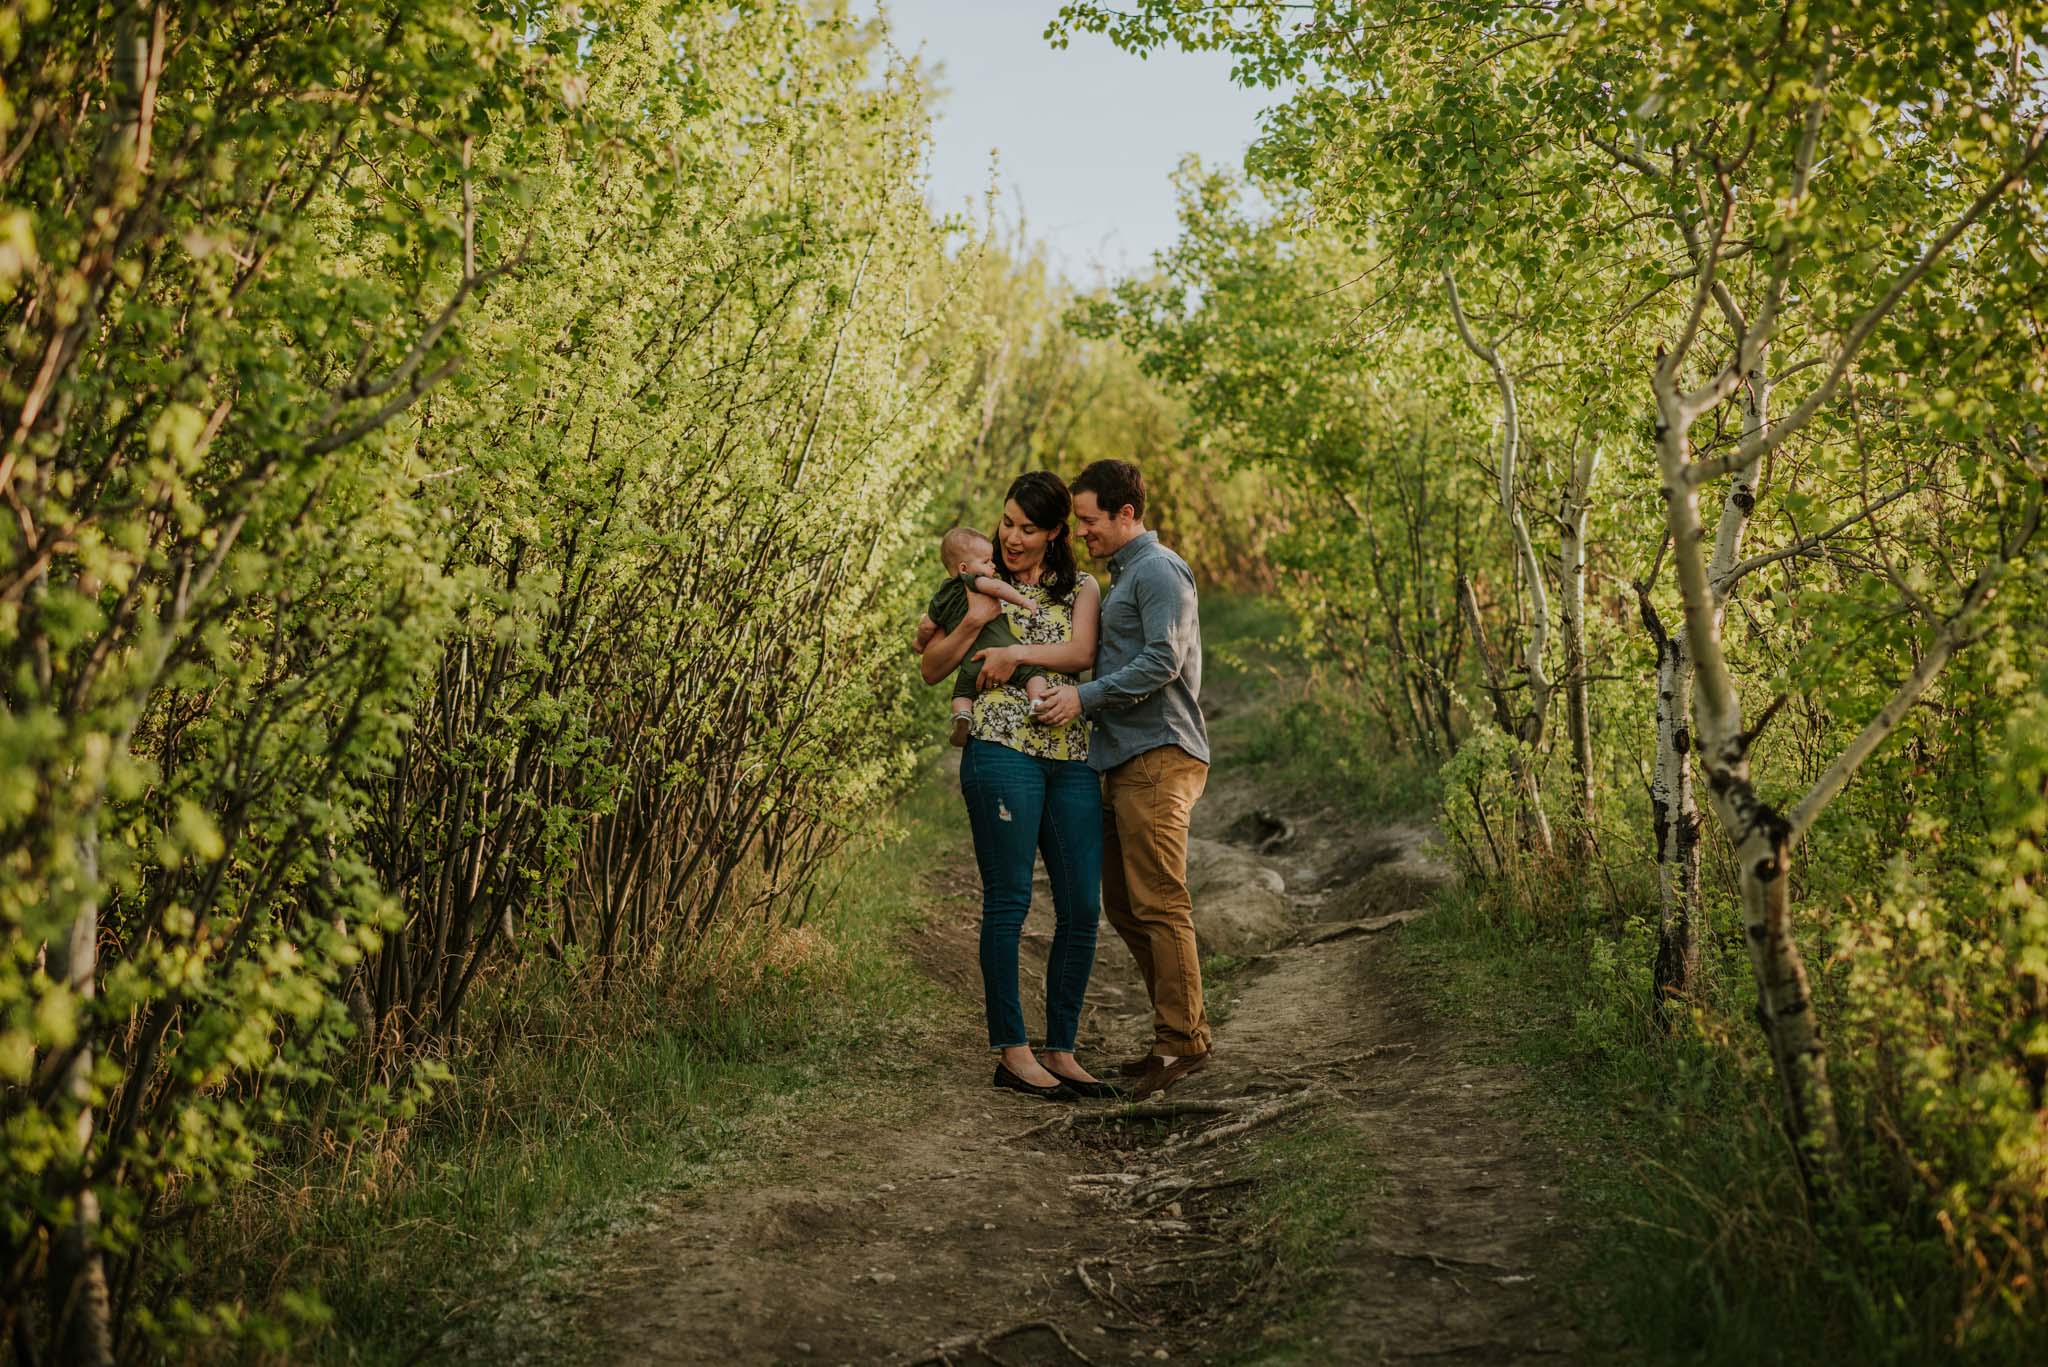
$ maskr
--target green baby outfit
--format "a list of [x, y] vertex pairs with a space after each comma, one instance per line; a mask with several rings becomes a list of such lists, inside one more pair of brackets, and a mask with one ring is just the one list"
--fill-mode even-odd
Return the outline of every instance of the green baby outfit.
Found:
[[[975, 698], [978, 694], [977, 679], [982, 665], [972, 657], [980, 651], [1019, 644], [1019, 640], [1004, 611], [984, 626], [955, 675], [954, 698]], [[942, 632], [948, 633], [957, 628], [966, 615], [969, 595], [977, 576], [968, 571], [946, 580], [933, 595], [927, 607], [927, 614]], [[1038, 666], [1020, 665], [1012, 674], [1010, 682], [1019, 687], [1029, 678], [1046, 676], [1048, 672]]]

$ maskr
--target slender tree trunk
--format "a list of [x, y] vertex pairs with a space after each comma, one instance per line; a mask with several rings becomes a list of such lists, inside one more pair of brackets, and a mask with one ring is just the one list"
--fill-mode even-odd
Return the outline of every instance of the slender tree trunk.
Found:
[[1595, 801], [1585, 614], [1586, 530], [1590, 506], [1590, 488], [1600, 460], [1600, 445], [1596, 440], [1579, 451], [1560, 515], [1560, 621], [1566, 656], [1566, 705], [1578, 810], [1573, 837], [1573, 851], [1582, 867], [1593, 856]]
[[1656, 741], [1651, 786], [1654, 842], [1657, 858], [1660, 897], [1657, 950], [1652, 972], [1658, 1019], [1668, 1025], [1673, 1007], [1693, 996], [1698, 988], [1702, 923], [1700, 896], [1700, 817], [1692, 779], [1690, 718], [1693, 667], [1685, 633], [1668, 634], [1645, 589], [1639, 586], [1639, 604], [1644, 625], [1657, 648]]
[[[1667, 632], [1650, 601], [1647, 586], [1638, 586], [1641, 617], [1657, 648], [1656, 743], [1651, 792], [1653, 837], [1658, 859], [1660, 900], [1658, 945], [1653, 966], [1653, 985], [1659, 1020], [1668, 1027], [1673, 1007], [1698, 995], [1703, 914], [1700, 898], [1700, 815], [1691, 771], [1693, 655], [1687, 631]], [[1760, 461], [1735, 471], [1721, 507], [1707, 569], [1713, 627], [1718, 636], [1740, 577], [1744, 539], [1756, 506]], [[1762, 435], [1769, 426], [1771, 387], [1767, 374], [1768, 341], [1752, 338], [1738, 359], [1743, 365], [1744, 438]], [[1747, 324], [1731, 303], [1727, 304], [1731, 329], [1747, 334]]]
[[[69, 1152], [55, 1174], [72, 1203], [71, 1220], [53, 1228], [46, 1290], [52, 1339], [59, 1360], [83, 1367], [106, 1367], [113, 1362], [110, 1297], [99, 1241], [99, 1208], [88, 1178], [88, 1161], [94, 1129], [91, 1078], [94, 1062], [91, 1027], [84, 1004], [94, 998], [98, 928], [98, 859], [96, 826], [90, 823], [77, 842], [77, 876], [81, 902], [66, 934], [48, 945], [46, 970], [53, 981], [65, 984], [80, 1003], [79, 1043], [61, 1062], [54, 1089], [64, 1105], [75, 1107]], [[93, 824], [96, 802], [83, 820]]]
[[[1524, 846], [1547, 855], [1554, 849], [1552, 832], [1541, 799], [1540, 787], [1531, 760], [1533, 755], [1517, 746], [1508, 757], [1510, 777], [1517, 801], [1519, 834]], [[1507, 680], [1487, 640], [1475, 593], [1469, 578], [1461, 575], [1458, 582], [1460, 601], [1473, 634], [1475, 649], [1480, 659], [1488, 693], [1499, 729], [1511, 738], [1519, 738], [1520, 729], [1509, 704]]]
[[[1693, 658], [1687, 632], [1667, 633], [1646, 595], [1641, 600], [1643, 619], [1658, 647], [1656, 747], [1652, 784], [1653, 829], [1659, 864], [1660, 906], [1658, 945], [1652, 972], [1659, 1020], [1669, 1026], [1673, 1007], [1698, 996], [1704, 911], [1700, 899], [1700, 816], [1692, 773], [1692, 728]], [[1719, 633], [1739, 578], [1738, 569], [1748, 525], [1756, 508], [1758, 465], [1753, 463], [1736, 472], [1722, 503], [1708, 566], [1714, 630]], [[1763, 431], [1768, 426], [1770, 387], [1764, 371], [1768, 349], [1760, 343], [1752, 347], [1743, 398], [1745, 436]]]
[[1787, 884], [1792, 826], [1756, 792], [1750, 777], [1749, 752], [1755, 733], [1744, 730], [1741, 704], [1721, 642], [1721, 604], [1710, 580], [1698, 495], [1690, 467], [1689, 428], [1699, 414], [1678, 387], [1676, 363], [1661, 360], [1652, 378], [1658, 406], [1656, 434], [1677, 583], [1684, 612], [1683, 630], [1695, 664], [1693, 710], [1702, 764], [1716, 814], [1736, 850], [1745, 934], [1759, 990], [1759, 1016], [1766, 1029], [1783, 1100], [1785, 1125], [1797, 1148], [1802, 1174], [1810, 1191], [1822, 1192], [1839, 1155], [1839, 1138], [1821, 1034], [1801, 953], [1792, 931]]
[[[1526, 603], [1528, 625], [1521, 658], [1530, 686], [1529, 710], [1519, 723], [1509, 722], [1502, 706], [1503, 729], [1523, 743], [1532, 756], [1541, 749], [1547, 729], [1552, 684], [1544, 664], [1550, 629], [1550, 608], [1544, 574], [1520, 508], [1516, 463], [1520, 453], [1519, 403], [1513, 376], [1497, 349], [1481, 341], [1469, 326], [1454, 277], [1447, 270], [1443, 277], [1453, 321], [1463, 345], [1488, 366], [1502, 400], [1502, 434], [1497, 466], [1497, 498], [1515, 546], [1517, 569]], [[1533, 763], [1525, 756], [1518, 764], [1517, 783], [1524, 809], [1523, 821], [1525, 840], [1546, 857], [1554, 851], [1554, 842]], [[1483, 630], [1468, 583], [1464, 590], [1476, 639], [1485, 653]], [[1494, 689], [1497, 699], [1506, 696], [1497, 681]]]

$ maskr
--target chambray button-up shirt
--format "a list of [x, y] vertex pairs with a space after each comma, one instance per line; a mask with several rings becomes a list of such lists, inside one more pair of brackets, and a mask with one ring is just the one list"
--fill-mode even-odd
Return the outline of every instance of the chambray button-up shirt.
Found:
[[1078, 686], [1083, 711], [1093, 722], [1088, 763], [1104, 773], [1143, 752], [1174, 744], [1206, 764], [1211, 756], [1199, 700], [1202, 665], [1197, 592], [1193, 575], [1180, 556], [1160, 543], [1155, 532], [1146, 531], [1110, 557], [1111, 585], [1103, 600], [1095, 678]]

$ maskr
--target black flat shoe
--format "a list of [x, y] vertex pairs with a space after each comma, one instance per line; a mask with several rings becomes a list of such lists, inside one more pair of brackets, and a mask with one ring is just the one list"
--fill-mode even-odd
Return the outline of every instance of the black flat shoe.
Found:
[[992, 1085], [997, 1088], [1010, 1090], [1048, 1101], [1075, 1101], [1080, 1095], [1070, 1083], [1063, 1080], [1051, 1086], [1040, 1086], [1024, 1081], [1000, 1062], [996, 1065]]
[[1071, 1088], [1080, 1098], [1100, 1100], [1126, 1100], [1129, 1095], [1127, 1089], [1099, 1080], [1081, 1080], [1054, 1073], [1066, 1087]]

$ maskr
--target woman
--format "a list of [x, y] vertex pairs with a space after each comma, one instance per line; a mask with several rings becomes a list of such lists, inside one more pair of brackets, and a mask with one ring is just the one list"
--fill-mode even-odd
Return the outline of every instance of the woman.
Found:
[[[1050, 1100], [1116, 1095], [1081, 1066], [1072, 1051], [1092, 966], [1099, 917], [1102, 832], [1099, 780], [1088, 765], [1085, 724], [1049, 728], [1032, 721], [1025, 691], [1006, 682], [1016, 667], [1029, 662], [1054, 672], [1053, 682], [1070, 682], [1094, 663], [1100, 605], [1094, 578], [1080, 575], [1067, 528], [1072, 499], [1062, 480], [1045, 470], [1019, 476], [1009, 488], [998, 534], [998, 574], [1040, 604], [1036, 615], [1012, 615], [1020, 644], [980, 653], [982, 690], [975, 703], [959, 771], [984, 891], [980, 951], [990, 1045], [1001, 1052], [993, 1085]], [[1054, 896], [1055, 930], [1046, 972], [1046, 1041], [1042, 1057], [1029, 1048], [1018, 986], [1018, 944], [1031, 899], [1034, 854], [1043, 855]], [[922, 651], [921, 672], [927, 683], [938, 683], [958, 668], [998, 606], [985, 599], [951, 632], [931, 640]]]

